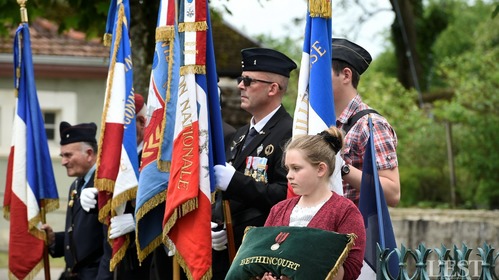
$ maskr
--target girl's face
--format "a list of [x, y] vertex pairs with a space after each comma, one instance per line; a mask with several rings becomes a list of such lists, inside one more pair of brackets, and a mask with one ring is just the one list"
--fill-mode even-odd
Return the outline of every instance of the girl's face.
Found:
[[304, 157], [303, 151], [296, 149], [291, 149], [286, 152], [285, 161], [285, 166], [288, 171], [287, 176], [288, 181], [293, 189], [294, 193], [298, 195], [309, 195], [313, 193], [317, 189], [318, 189], [322, 179], [321, 172], [319, 166], [313, 165]]

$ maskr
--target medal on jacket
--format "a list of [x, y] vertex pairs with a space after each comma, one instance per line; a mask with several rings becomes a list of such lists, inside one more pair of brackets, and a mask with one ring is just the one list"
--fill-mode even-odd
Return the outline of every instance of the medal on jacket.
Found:
[[71, 193], [70, 197], [70, 201], [68, 202], [68, 206], [71, 207], [73, 207], [76, 194], [77, 194], [77, 190], [73, 190]]
[[278, 249], [279, 249], [281, 243], [282, 244], [284, 242], [289, 235], [289, 232], [281, 232], [276, 236], [275, 240], [276, 244], [275, 242], [270, 248], [274, 251]]

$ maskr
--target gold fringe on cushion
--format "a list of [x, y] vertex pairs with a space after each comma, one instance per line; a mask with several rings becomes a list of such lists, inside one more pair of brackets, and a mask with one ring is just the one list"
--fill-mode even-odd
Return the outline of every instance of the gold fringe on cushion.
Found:
[[313, 17], [331, 18], [332, 14], [332, 11], [331, 0], [309, 0], [309, 4], [310, 16]]
[[[130, 244], [130, 237], [128, 234], [124, 236], [126, 237], [124, 244], [123, 242], [123, 244], [119, 249], [112, 257], [110, 261], [110, 271], [114, 271], [114, 270], [118, 264], [122, 261], [128, 248]], [[112, 244], [111, 243], [111, 248], [113, 248]]]
[[180, 75], [184, 76], [188, 74], [206, 74], [206, 69], [205, 65], [185, 65], [180, 68]]
[[189, 32], [206, 31], [208, 28], [207, 22], [205, 21], [201, 21], [199, 22], [186, 22], [180, 23], [178, 24], [178, 28], [179, 32]]
[[174, 38], [175, 31], [173, 26], [159, 26], [161, 27], [157, 27], [155, 33], [155, 38], [156, 42], [161, 42], [171, 40]]
[[336, 263], [333, 268], [329, 273], [325, 280], [331, 280], [335, 277], [338, 272], [339, 269], [343, 264], [348, 255], [351, 248], [355, 243], [355, 239], [357, 238], [357, 235], [353, 233], [349, 234], [347, 234], [349, 240], [345, 247], [345, 248], [337, 260]]
[[112, 34], [108, 33], [105, 33], [103, 37], [103, 45], [107, 47], [110, 47], [112, 43]]

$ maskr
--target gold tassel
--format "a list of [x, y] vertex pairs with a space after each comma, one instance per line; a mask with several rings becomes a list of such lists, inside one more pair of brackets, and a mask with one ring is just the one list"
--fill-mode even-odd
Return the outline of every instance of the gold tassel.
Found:
[[110, 47], [112, 43], [112, 34], [108, 33], [105, 33], [103, 37], [103, 45], [107, 47]]
[[179, 23], [178, 28], [180, 33], [181, 32], [189, 32], [206, 31], [208, 28], [206, 21], [202, 21], [198, 22], [189, 22]]
[[180, 68], [180, 75], [185, 76], [183, 75], [192, 74], [206, 74], [206, 67], [203, 65], [185, 65]]
[[331, 0], [309, 0], [309, 4], [310, 16], [313, 17], [331, 18], [332, 14]]
[[155, 33], [156, 42], [161, 42], [171, 40], [174, 38], [174, 27], [172, 26], [160, 26], [162, 27], [157, 27]]

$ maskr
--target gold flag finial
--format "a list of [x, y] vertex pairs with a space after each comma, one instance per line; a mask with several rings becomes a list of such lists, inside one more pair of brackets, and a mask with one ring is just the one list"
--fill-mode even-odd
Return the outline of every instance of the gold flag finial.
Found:
[[26, 5], [27, 0], [17, 0], [17, 1], [20, 6], [21, 22], [24, 23], [28, 23], [28, 16], [27, 12]]

